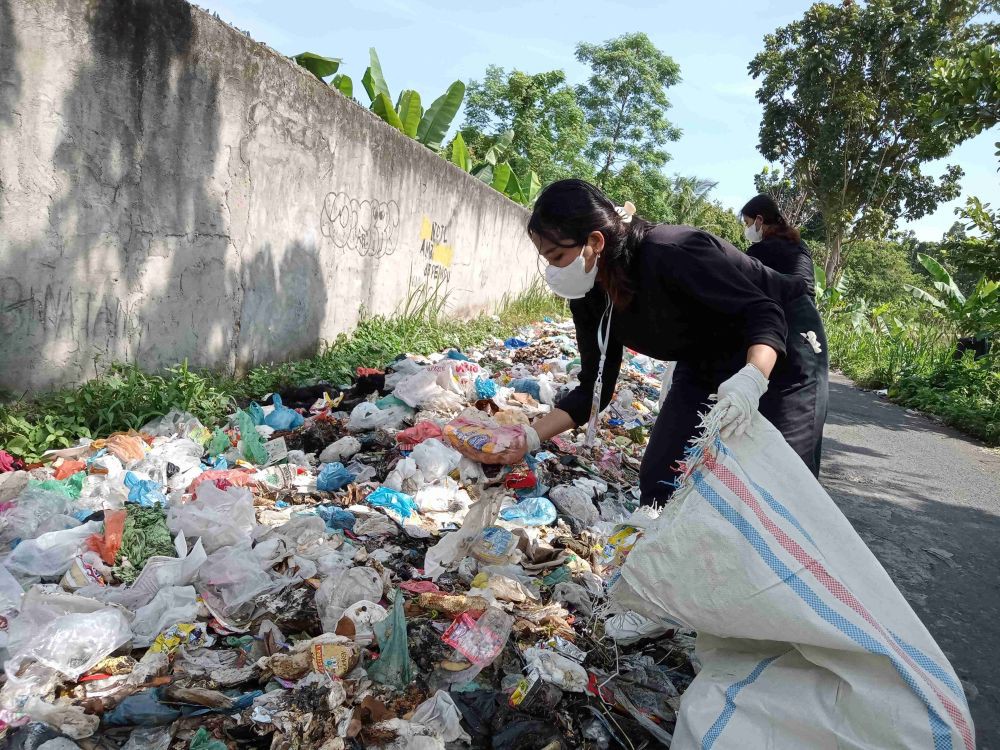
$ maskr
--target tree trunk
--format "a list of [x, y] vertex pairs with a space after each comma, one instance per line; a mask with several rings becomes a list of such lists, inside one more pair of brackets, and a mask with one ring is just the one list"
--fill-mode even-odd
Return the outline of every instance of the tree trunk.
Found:
[[842, 271], [842, 258], [841, 254], [843, 237], [843, 231], [839, 229], [835, 229], [827, 231], [827, 256], [825, 264], [825, 271], [828, 285], [833, 286], [838, 280]]

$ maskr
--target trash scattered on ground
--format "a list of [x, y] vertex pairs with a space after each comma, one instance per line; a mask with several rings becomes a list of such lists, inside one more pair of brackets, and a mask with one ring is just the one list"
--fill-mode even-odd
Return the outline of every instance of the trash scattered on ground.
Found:
[[322, 748], [594, 748], [655, 746], [669, 741], [681, 695], [694, 677], [692, 633], [666, 629], [633, 612], [615, 611], [607, 592], [651, 515], [637, 509], [637, 474], [646, 437], [656, 413], [662, 364], [628, 352], [614, 405], [605, 413], [596, 445], [584, 447], [582, 434], [564, 434], [509, 467], [489, 462], [514, 447], [520, 426], [549, 411], [562, 392], [575, 386], [580, 365], [571, 324], [546, 322], [484, 349], [374, 363], [349, 384], [320, 383], [242, 404], [224, 425], [206, 425], [178, 409], [133, 432], [111, 435], [48, 454], [44, 463], [26, 466], [0, 450], [0, 646], [4, 651], [5, 682], [0, 690], [0, 727], [11, 748]]

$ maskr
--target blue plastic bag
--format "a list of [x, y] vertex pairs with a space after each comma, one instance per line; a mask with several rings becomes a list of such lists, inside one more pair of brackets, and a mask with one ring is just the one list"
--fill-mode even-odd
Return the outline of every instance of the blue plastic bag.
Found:
[[536, 379], [530, 378], [514, 379], [510, 382], [510, 386], [515, 392], [528, 394], [537, 401], [541, 402], [540, 385]]
[[475, 386], [478, 399], [489, 399], [495, 397], [498, 390], [495, 382], [489, 378], [477, 377], [475, 381]]
[[246, 411], [251, 418], [254, 425], [259, 426], [265, 424], [266, 415], [265, 414], [262, 406], [255, 401], [251, 402]]
[[348, 471], [341, 462], [335, 462], [322, 465], [317, 481], [317, 490], [329, 492], [338, 490], [351, 483], [355, 479], [355, 475]]
[[458, 350], [452, 349], [447, 352], [446, 356], [450, 359], [460, 361], [471, 361], [468, 357]]
[[527, 526], [538, 526], [551, 524], [556, 520], [557, 514], [556, 508], [548, 499], [541, 497], [532, 497], [523, 500], [516, 505], [505, 509], [500, 512], [500, 516], [503, 520], [519, 522]]
[[346, 530], [353, 531], [356, 520], [355, 516], [351, 512], [335, 506], [320, 505], [315, 507], [315, 513], [323, 519], [328, 530], [332, 531], [341, 530]]
[[137, 503], [142, 506], [149, 507], [158, 504], [166, 504], [168, 499], [156, 481], [140, 479], [135, 473], [129, 471], [125, 473], [124, 484], [129, 488], [128, 501]]
[[280, 395], [275, 393], [273, 396], [274, 410], [265, 417], [264, 424], [276, 430], [289, 430], [297, 428], [303, 424], [305, 419], [301, 414], [287, 407], [283, 406]]
[[519, 349], [524, 348], [530, 346], [529, 342], [523, 340], [519, 338], [514, 337], [507, 339], [504, 343], [505, 347], [511, 349]]
[[376, 507], [383, 507], [391, 509], [395, 511], [403, 518], [408, 518], [417, 509], [417, 505], [412, 497], [404, 493], [395, 491], [387, 487], [381, 486], [368, 496], [365, 501]]
[[113, 710], [103, 715], [102, 722], [105, 726], [152, 726], [170, 724], [181, 717], [181, 712], [171, 707], [161, 703], [161, 692], [158, 688], [141, 692], [128, 696]]

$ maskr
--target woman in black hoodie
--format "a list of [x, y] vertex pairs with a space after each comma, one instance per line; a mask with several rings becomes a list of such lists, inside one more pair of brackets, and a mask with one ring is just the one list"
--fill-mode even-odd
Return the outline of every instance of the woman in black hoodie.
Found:
[[652, 224], [634, 215], [634, 206], [616, 207], [597, 187], [580, 180], [564, 180], [552, 184], [538, 196], [527, 230], [542, 259], [547, 262], [546, 279], [553, 292], [570, 300], [581, 358], [580, 385], [557, 403], [553, 411], [526, 429], [524, 452], [536, 449], [539, 443], [573, 427], [596, 422], [596, 413], [610, 403], [622, 362], [623, 346], [662, 360], [677, 360], [672, 386], [649, 439], [639, 476], [643, 504], [665, 500], [671, 494], [685, 446], [698, 430], [699, 414], [711, 408], [710, 395], [718, 395], [723, 437], [745, 431], [758, 411], [773, 423], [814, 473], [818, 472], [818, 450], [825, 407], [825, 343], [816, 308], [802, 278], [774, 272], [720, 238], [692, 227]]

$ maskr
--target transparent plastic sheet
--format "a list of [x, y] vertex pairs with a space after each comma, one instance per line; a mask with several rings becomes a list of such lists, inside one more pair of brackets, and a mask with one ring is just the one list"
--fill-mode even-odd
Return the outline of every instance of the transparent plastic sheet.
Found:
[[163, 629], [181, 622], [190, 622], [196, 618], [199, 610], [196, 591], [191, 585], [182, 587], [168, 587], [160, 590], [150, 603], [136, 610], [132, 624], [133, 642], [137, 648], [148, 647]]
[[95, 612], [65, 614], [47, 623], [44, 628], [32, 635], [25, 644], [26, 648], [18, 654], [18, 658], [27, 657], [74, 680], [131, 639], [132, 632], [127, 618], [122, 610], [112, 607], [106, 607]]
[[0, 512], [0, 545], [7, 548], [16, 540], [30, 539], [38, 536], [40, 527], [55, 516], [68, 516], [75, 507], [75, 501], [64, 493], [29, 486], [17, 497], [9, 507]]
[[379, 683], [401, 689], [410, 684], [413, 678], [413, 669], [409, 656], [406, 620], [403, 607], [403, 596], [400, 590], [396, 590], [393, 606], [389, 617], [373, 625], [379, 648], [379, 659], [365, 668], [370, 678]]
[[269, 571], [263, 570], [249, 543], [246, 543], [223, 548], [208, 556], [200, 569], [198, 589], [205, 597], [220, 605], [224, 616], [233, 616], [246, 605], [262, 595], [285, 585], [287, 581], [275, 580]]
[[504, 497], [503, 493], [491, 488], [483, 492], [483, 494], [470, 508], [464, 519], [460, 529], [446, 534], [437, 544], [427, 550], [424, 565], [425, 574], [436, 580], [451, 563], [457, 562], [467, 555], [472, 544], [486, 526], [493, 523], [497, 517]]
[[206, 482], [199, 485], [192, 501], [173, 503], [168, 510], [167, 525], [172, 533], [183, 531], [188, 538], [201, 537], [206, 551], [210, 554], [222, 548], [248, 541], [256, 524], [252, 493], [244, 487], [231, 486], [224, 490], [219, 489], [214, 483]]
[[409, 721], [425, 726], [433, 730], [446, 742], [455, 742], [460, 740], [467, 743], [471, 742], [471, 738], [461, 727], [462, 714], [449, 693], [438, 689], [434, 695], [426, 700], [417, 707]]
[[499, 655], [505, 646], [514, 623], [514, 618], [496, 607], [490, 607], [476, 620], [468, 613], [464, 613], [457, 618], [441, 637], [443, 641], [454, 648], [473, 664], [483, 668], [492, 663]]
[[210, 433], [197, 417], [185, 411], [174, 408], [161, 417], [153, 419], [140, 428], [140, 432], [156, 437], [170, 437], [175, 435], [190, 439], [203, 445]]

